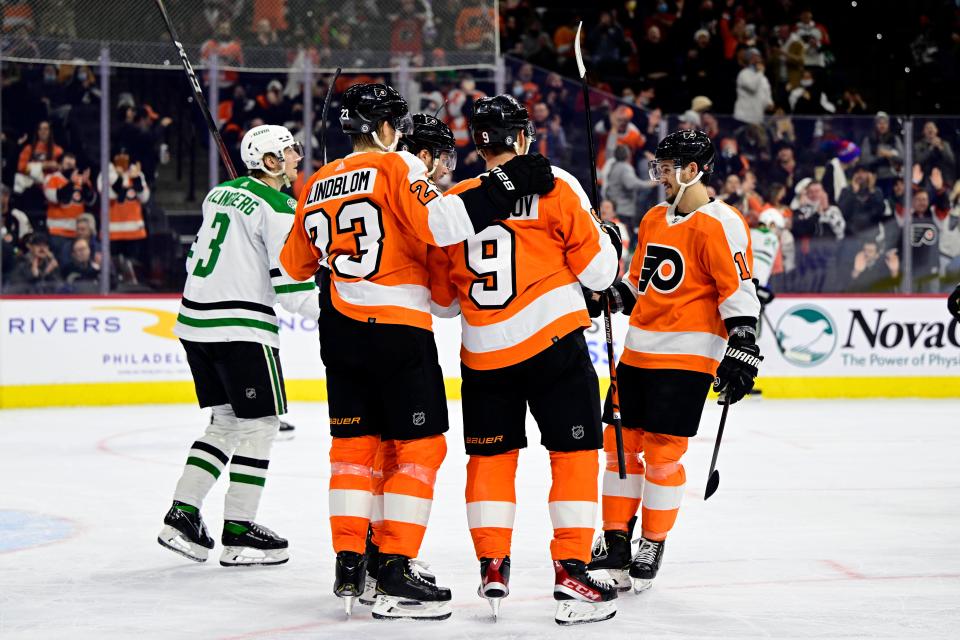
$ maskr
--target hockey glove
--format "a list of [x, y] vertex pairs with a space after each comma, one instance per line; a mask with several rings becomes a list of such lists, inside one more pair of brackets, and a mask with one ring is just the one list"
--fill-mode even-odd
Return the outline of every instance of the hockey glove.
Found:
[[755, 332], [750, 327], [736, 327], [731, 331], [725, 354], [718, 368], [713, 386], [714, 391], [720, 394], [719, 404], [736, 403], [753, 389], [759, 365], [763, 359], [756, 344]]
[[623, 243], [618, 226], [612, 223], [604, 221], [600, 225], [602, 230], [608, 234], [615, 250], [617, 254], [618, 263], [621, 258], [623, 251]]
[[776, 297], [773, 291], [767, 287], [760, 285], [758, 280], [755, 277], [752, 281], [754, 282], [761, 308], [765, 308]]
[[459, 194], [477, 233], [488, 226], [494, 221], [508, 218], [514, 210], [517, 199], [531, 195], [545, 194], [553, 189], [555, 180], [549, 161], [540, 154], [530, 154], [515, 157], [500, 166], [496, 167], [480, 179], [480, 185]]
[[959, 283], [948, 299], [948, 309], [952, 316], [960, 323], [960, 285]]
[[611, 315], [622, 312], [627, 315], [631, 314], [636, 302], [636, 298], [628, 285], [622, 281], [617, 281], [614, 285], [602, 292], [598, 293], [581, 286], [584, 295], [589, 316], [595, 318], [601, 316], [609, 298]]

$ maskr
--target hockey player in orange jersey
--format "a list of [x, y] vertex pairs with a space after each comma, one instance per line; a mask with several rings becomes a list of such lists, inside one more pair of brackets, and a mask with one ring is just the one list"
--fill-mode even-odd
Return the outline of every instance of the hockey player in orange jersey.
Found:
[[[456, 167], [456, 141], [453, 133], [447, 125], [433, 116], [423, 113], [413, 114], [413, 131], [400, 139], [398, 149], [412, 153], [423, 162], [427, 169], [426, 175], [429, 182], [435, 185]], [[374, 601], [379, 565], [379, 549], [383, 535], [383, 494], [386, 481], [399, 470], [396, 458], [396, 440], [381, 439], [373, 465], [373, 507], [366, 551], [366, 582], [364, 591], [359, 600], [362, 604], [372, 605]], [[426, 569], [427, 564], [417, 561], [420, 575], [428, 580], [435, 579]], [[443, 251], [432, 247], [428, 251]]]
[[331, 429], [330, 519], [337, 559], [334, 593], [343, 598], [347, 614], [364, 587], [364, 554], [372, 504], [372, 466], [381, 439], [395, 440], [397, 472], [384, 482], [384, 520], [374, 617], [447, 618], [450, 614], [450, 590], [422, 579], [412, 559], [417, 555], [429, 517], [436, 474], [446, 452], [444, 433], [448, 428], [445, 393], [431, 326], [429, 281], [426, 260], [427, 246], [460, 243], [498, 218], [507, 216], [518, 198], [551, 190], [554, 180], [547, 160], [541, 157], [519, 158], [459, 196], [444, 196], [428, 181], [424, 162], [408, 152], [395, 152], [403, 134], [410, 132], [412, 123], [405, 100], [392, 88], [382, 84], [357, 84], [344, 91], [340, 115], [342, 129], [352, 138], [354, 152], [321, 168], [307, 181], [301, 193], [293, 226], [279, 259], [291, 277], [308, 278], [322, 266], [319, 331], [322, 360], [325, 366]]
[[[611, 285], [618, 275], [620, 239], [601, 226], [580, 183], [566, 171], [553, 166], [556, 184], [548, 194], [520, 199], [507, 217], [461, 243], [441, 249], [445, 261], [432, 262], [431, 283], [435, 302], [442, 307], [459, 305], [462, 316], [462, 394], [465, 445], [468, 455], [466, 496], [468, 521], [480, 567], [481, 583], [477, 593], [489, 599], [496, 617], [501, 599], [509, 593], [511, 541], [516, 501], [514, 483], [520, 450], [526, 446], [525, 422], [528, 405], [541, 430], [541, 443], [549, 450], [553, 482], [549, 497], [549, 512], [555, 530], [550, 552], [554, 561], [558, 624], [601, 621], [614, 616], [616, 592], [612, 585], [594, 580], [586, 573], [597, 508], [598, 450], [602, 445], [598, 380], [582, 332], [590, 323], [580, 285], [600, 291]], [[525, 155], [534, 139], [527, 110], [508, 94], [476, 100], [470, 126], [473, 139], [490, 172]], [[464, 180], [447, 193], [465, 193], [485, 178]]]
[[[613, 427], [607, 427], [604, 440], [607, 462], [603, 483], [603, 536], [596, 543], [591, 569], [606, 569], [621, 589], [629, 589], [631, 579], [637, 592], [649, 587], [661, 564], [666, 537], [675, 523], [685, 485], [685, 472], [680, 460], [696, 432], [711, 381], [722, 402], [737, 403], [753, 386], [761, 358], [756, 342], [756, 327], [760, 306], [749, 267], [753, 262], [748, 226], [739, 212], [721, 201], [709, 198], [705, 184], [712, 170], [716, 151], [707, 135], [699, 131], [679, 131], [666, 136], [658, 145], [650, 177], [663, 185], [668, 199], [647, 211], [640, 224], [636, 249], [628, 276], [607, 291], [612, 310], [631, 315], [624, 350], [617, 371], [628, 479], [619, 480]], [[637, 553], [631, 558], [632, 526], [639, 507], [642, 535]], [[591, 301], [591, 315], [600, 315], [602, 299]], [[608, 396], [604, 419], [612, 421]]]

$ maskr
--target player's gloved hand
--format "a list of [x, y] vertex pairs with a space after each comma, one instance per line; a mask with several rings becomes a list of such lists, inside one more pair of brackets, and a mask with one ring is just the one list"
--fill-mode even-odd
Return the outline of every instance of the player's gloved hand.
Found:
[[622, 312], [628, 315], [632, 312], [636, 302], [636, 298], [629, 286], [624, 281], [617, 281], [614, 285], [602, 292], [595, 292], [581, 286], [586, 301], [588, 313], [592, 319], [598, 317], [602, 314], [609, 298], [611, 315]]
[[597, 318], [603, 313], [603, 309], [606, 303], [604, 295], [604, 292], [596, 292], [590, 289], [581, 286], [582, 293], [585, 301], [588, 313], [591, 318]]
[[754, 330], [748, 327], [736, 327], [730, 333], [725, 354], [718, 368], [713, 386], [714, 391], [720, 393], [719, 404], [736, 403], [753, 389], [759, 365], [763, 359], [756, 344], [756, 338]]
[[495, 168], [480, 179], [480, 185], [459, 194], [477, 233], [494, 221], [508, 218], [514, 210], [518, 199], [531, 195], [542, 195], [553, 189], [555, 180], [550, 163], [544, 156], [537, 154], [519, 155]]
[[623, 251], [623, 244], [621, 235], [618, 226], [609, 222], [605, 221], [600, 224], [602, 230], [608, 234], [616, 252], [618, 261], [621, 259]]
[[774, 300], [775, 294], [772, 290], [767, 287], [760, 285], [758, 280], [755, 277], [753, 280], [761, 307], [764, 307]]
[[960, 323], [960, 284], [958, 284], [954, 291], [950, 295], [948, 298], [948, 309], [952, 316]]

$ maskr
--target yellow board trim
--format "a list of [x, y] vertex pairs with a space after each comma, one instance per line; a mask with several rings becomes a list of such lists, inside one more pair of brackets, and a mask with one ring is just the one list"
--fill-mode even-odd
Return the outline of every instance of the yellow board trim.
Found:
[[[0, 409], [46, 407], [192, 403], [197, 402], [193, 382], [172, 381], [168, 382], [133, 382], [0, 386]], [[765, 398], [960, 398], [960, 377], [763, 377], [756, 381]], [[288, 401], [297, 402], [322, 402], [327, 400], [325, 380], [285, 380]], [[460, 399], [460, 378], [446, 378], [445, 382], [447, 399]], [[604, 395], [609, 384], [608, 379], [600, 379], [601, 391]]]

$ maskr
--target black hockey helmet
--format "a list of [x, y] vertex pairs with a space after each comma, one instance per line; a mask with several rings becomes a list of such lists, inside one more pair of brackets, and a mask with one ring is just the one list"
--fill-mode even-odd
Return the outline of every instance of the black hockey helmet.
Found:
[[672, 133], [663, 138], [658, 144], [655, 155], [655, 165], [650, 168], [651, 179], [659, 181], [659, 175], [655, 175], [659, 170], [659, 162], [666, 160], [674, 161], [674, 167], [681, 167], [691, 162], [695, 162], [706, 179], [713, 171], [716, 153], [712, 142], [705, 132], [698, 130], [681, 130]]
[[388, 85], [377, 83], [362, 83], [353, 85], [344, 92], [341, 102], [340, 121], [343, 132], [351, 136], [375, 133], [379, 124], [384, 121], [388, 122], [398, 131], [405, 134], [411, 132], [413, 128], [406, 100], [393, 88]]
[[427, 150], [435, 159], [441, 159], [451, 172], [456, 166], [456, 160], [455, 139], [451, 129], [446, 124], [435, 117], [425, 113], [417, 113], [412, 116], [413, 126], [413, 131], [403, 136], [398, 145], [398, 150], [404, 150], [416, 154], [422, 150]]
[[474, 104], [470, 125], [473, 141], [478, 149], [499, 144], [512, 148], [518, 137], [518, 131], [523, 130], [531, 143], [535, 138], [535, 129], [529, 117], [527, 109], [512, 96], [505, 94], [477, 99]]

